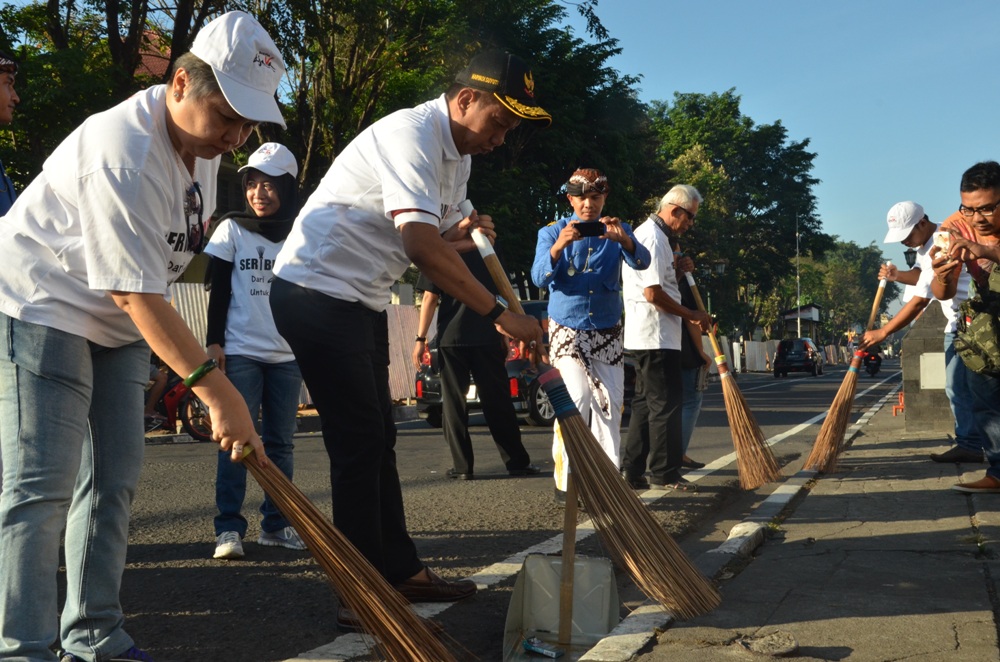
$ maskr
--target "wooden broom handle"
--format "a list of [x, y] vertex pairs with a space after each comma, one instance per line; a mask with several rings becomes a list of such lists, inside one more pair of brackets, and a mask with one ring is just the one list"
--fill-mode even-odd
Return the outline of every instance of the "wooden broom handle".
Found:
[[[494, 250], [487, 237], [482, 233], [472, 229], [470, 234], [501, 296], [505, 299], [508, 309], [519, 314], [524, 314], [523, 308]], [[465, 200], [458, 206], [464, 217], [470, 216], [474, 209], [471, 201]]]
[[[888, 280], [884, 278], [880, 280], [869, 318], [866, 329], [868, 331], [873, 330], [875, 320], [885, 289]], [[886, 262], [887, 267], [892, 265], [891, 260]]]
[[[576, 534], [577, 524], [577, 490], [573, 476], [569, 473], [567, 480], [566, 500], [564, 516], [563, 539], [563, 549], [561, 564], [558, 642], [566, 646], [571, 643], [572, 629]], [[500, 294], [507, 302], [509, 309], [518, 314], [524, 314], [523, 308], [491, 244], [484, 234], [473, 229], [470, 233]], [[469, 217], [474, 209], [471, 201], [465, 200], [458, 206], [464, 217]]]
[[[707, 312], [704, 305], [700, 292], [695, 282], [693, 275], [689, 272], [685, 272], [686, 279], [694, 297], [698, 310], [702, 312]], [[716, 357], [725, 356], [714, 333], [714, 325], [709, 328], [708, 334]]]

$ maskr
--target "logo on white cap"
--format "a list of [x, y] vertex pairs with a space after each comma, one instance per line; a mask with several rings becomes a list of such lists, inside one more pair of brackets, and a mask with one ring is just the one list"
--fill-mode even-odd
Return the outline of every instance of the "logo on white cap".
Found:
[[915, 226], [925, 217], [923, 206], [911, 201], [905, 201], [894, 204], [887, 215], [888, 232], [883, 243], [897, 243], [905, 240]]
[[220, 88], [229, 105], [241, 116], [254, 122], [272, 122], [286, 127], [274, 95], [285, 71], [284, 63], [273, 41], [260, 24], [248, 13], [233, 10], [213, 20], [199, 32], [191, 48], [192, 53], [211, 67]]

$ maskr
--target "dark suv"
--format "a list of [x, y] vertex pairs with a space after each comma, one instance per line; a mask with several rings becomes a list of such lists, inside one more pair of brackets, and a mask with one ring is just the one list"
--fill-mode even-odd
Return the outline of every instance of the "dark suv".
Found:
[[774, 377], [785, 376], [790, 372], [808, 372], [815, 376], [822, 374], [825, 362], [824, 355], [810, 338], [784, 339], [779, 343], [773, 363], [773, 369]]

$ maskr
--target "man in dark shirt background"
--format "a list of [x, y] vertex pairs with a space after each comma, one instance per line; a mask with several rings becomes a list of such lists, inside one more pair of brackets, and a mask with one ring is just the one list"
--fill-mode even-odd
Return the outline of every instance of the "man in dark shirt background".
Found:
[[[537, 475], [541, 470], [532, 464], [521, 439], [519, 424], [511, 398], [505, 364], [508, 351], [507, 340], [497, 332], [492, 322], [442, 291], [421, 274], [416, 288], [424, 290], [418, 332], [413, 353], [414, 364], [419, 370], [420, 360], [425, 350], [426, 339], [435, 308], [438, 313], [437, 324], [438, 356], [442, 395], [442, 430], [453, 456], [453, 467], [447, 471], [450, 478], [469, 480], [474, 478], [474, 453], [469, 433], [466, 399], [471, 377], [475, 383], [485, 419], [509, 474], [513, 476]], [[460, 255], [472, 274], [495, 295], [497, 289], [481, 256], [475, 250]]]

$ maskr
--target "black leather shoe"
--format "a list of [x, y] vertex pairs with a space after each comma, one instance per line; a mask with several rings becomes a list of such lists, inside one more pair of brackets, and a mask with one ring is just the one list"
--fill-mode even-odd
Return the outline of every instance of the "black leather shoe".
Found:
[[471, 472], [465, 473], [458, 472], [453, 468], [447, 469], [447, 477], [452, 479], [465, 480], [473, 480], [475, 475]]
[[972, 463], [982, 463], [986, 461], [982, 452], [972, 451], [955, 446], [945, 452], [938, 454], [930, 454], [930, 459], [936, 462], [945, 463], [959, 463], [963, 462]]
[[691, 469], [700, 469], [706, 467], [705, 463], [703, 463], [688, 459], [689, 460], [682, 460], [682, 468]]
[[393, 586], [408, 602], [453, 602], [467, 598], [477, 593], [477, 585], [470, 580], [446, 581], [429, 569], [426, 569], [428, 580], [408, 579]]
[[517, 477], [524, 476], [534, 476], [540, 474], [541, 470], [538, 466], [531, 464], [524, 467], [508, 470], [509, 475]]
[[650, 489], [650, 484], [645, 476], [638, 476], [638, 477], [629, 475], [627, 471], [623, 471], [622, 476], [626, 482], [632, 489], [641, 490]]

